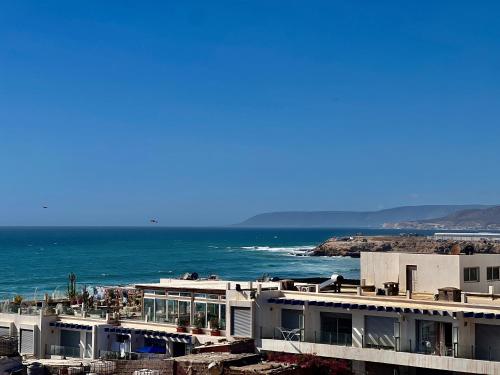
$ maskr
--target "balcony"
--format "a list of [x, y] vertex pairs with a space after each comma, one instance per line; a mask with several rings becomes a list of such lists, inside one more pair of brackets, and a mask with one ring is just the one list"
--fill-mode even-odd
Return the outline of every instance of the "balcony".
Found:
[[[425, 368], [437, 370], [453, 371], [461, 373], [480, 374], [500, 373], [500, 362], [484, 360], [453, 357], [451, 356], [419, 353], [415, 350], [412, 352], [408, 351], [384, 350], [377, 348], [358, 347], [343, 345], [327, 344], [302, 341], [290, 341], [281, 339], [265, 338], [256, 341], [258, 348], [263, 351], [280, 352], [298, 354], [313, 354], [324, 357], [380, 363], [399, 365], [404, 366]], [[467, 349], [469, 354], [471, 349]], [[457, 349], [460, 354], [460, 348]]]

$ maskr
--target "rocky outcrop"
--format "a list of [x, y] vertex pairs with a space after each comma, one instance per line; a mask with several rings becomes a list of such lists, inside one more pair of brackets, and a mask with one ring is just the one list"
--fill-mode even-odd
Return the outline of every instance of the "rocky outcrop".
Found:
[[398, 252], [421, 253], [451, 253], [453, 245], [458, 245], [461, 251], [472, 247], [475, 252], [482, 253], [500, 253], [500, 243], [484, 241], [478, 242], [463, 242], [436, 240], [421, 236], [356, 236], [354, 237], [335, 237], [329, 239], [307, 253], [308, 255], [315, 256], [344, 256], [359, 257], [360, 252], [366, 251], [377, 252]]

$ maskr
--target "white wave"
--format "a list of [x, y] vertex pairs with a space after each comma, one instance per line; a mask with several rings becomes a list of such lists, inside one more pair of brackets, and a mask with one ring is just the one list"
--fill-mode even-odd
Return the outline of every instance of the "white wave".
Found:
[[302, 254], [306, 252], [315, 248], [315, 246], [313, 245], [306, 245], [302, 246], [295, 246], [281, 247], [259, 246], [244, 246], [240, 248], [247, 250], [259, 251], [280, 252], [295, 254]]

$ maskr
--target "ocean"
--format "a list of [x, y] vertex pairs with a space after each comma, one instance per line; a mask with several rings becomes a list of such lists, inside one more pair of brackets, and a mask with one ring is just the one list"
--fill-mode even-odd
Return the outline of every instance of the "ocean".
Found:
[[380, 234], [399, 233], [400, 231], [353, 229], [261, 229], [213, 228], [116, 227], [2, 227], [0, 231], [0, 252], [3, 260], [0, 266], [0, 299], [10, 298], [19, 293], [26, 298], [42, 299], [45, 292], [51, 295], [63, 295], [66, 289], [67, 275], [72, 272], [76, 273], [78, 285], [109, 285], [156, 282], [161, 278], [177, 277], [186, 272], [197, 272], [201, 277], [215, 274], [222, 278], [237, 280], [253, 280], [265, 274], [281, 277], [329, 276], [334, 273], [341, 274], [348, 278], [359, 278], [359, 259], [336, 257], [306, 257], [293, 255], [306, 249], [310, 249], [332, 236], [344, 236], [361, 232], [365, 234]]

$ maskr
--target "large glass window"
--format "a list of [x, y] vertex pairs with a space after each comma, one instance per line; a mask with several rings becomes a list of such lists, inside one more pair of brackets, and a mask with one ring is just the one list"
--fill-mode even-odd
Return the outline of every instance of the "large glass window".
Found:
[[166, 300], [164, 299], [156, 299], [155, 302], [155, 322], [165, 322], [166, 320]]
[[321, 312], [320, 315], [321, 333], [320, 338], [322, 343], [346, 345], [352, 345], [352, 316], [349, 314], [337, 313]]
[[190, 325], [191, 323], [191, 302], [189, 301], [178, 301], [179, 303], [179, 322], [183, 325]]
[[173, 300], [167, 300], [167, 316], [165, 321], [171, 324], [179, 324], [187, 326], [190, 325], [191, 301]]
[[219, 304], [209, 303], [207, 305], [207, 321], [212, 324], [213, 323], [219, 324]]
[[205, 328], [207, 327], [207, 321], [206, 317], [207, 309], [207, 304], [203, 302], [195, 302], [195, 313], [194, 320], [195, 318], [194, 324], [202, 327]]
[[227, 305], [223, 304], [221, 305], [220, 306], [220, 329], [225, 330], [226, 328], [226, 306]]
[[147, 318], [148, 321], [153, 321], [154, 315], [154, 299], [148, 298], [144, 298], [144, 317]]

